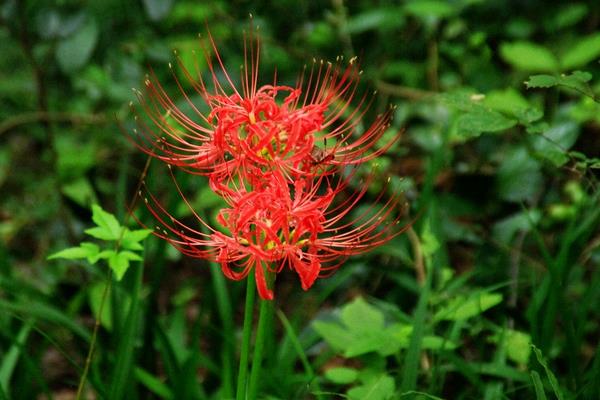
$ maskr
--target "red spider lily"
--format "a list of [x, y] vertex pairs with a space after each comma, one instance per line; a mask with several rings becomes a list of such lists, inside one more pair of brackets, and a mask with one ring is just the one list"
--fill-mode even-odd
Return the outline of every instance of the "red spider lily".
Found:
[[[219, 262], [223, 273], [230, 279], [241, 280], [254, 270], [259, 295], [265, 299], [273, 299], [273, 292], [267, 285], [266, 272], [277, 273], [287, 266], [298, 274], [304, 290], [308, 290], [319, 276], [327, 276], [328, 272], [337, 269], [349, 255], [364, 253], [388, 241], [403, 231], [398, 224], [399, 218], [398, 214], [399, 196], [392, 196], [381, 206], [373, 206], [357, 215], [351, 216], [353, 209], [365, 195], [371, 181], [372, 175], [338, 205], [333, 200], [346, 191], [353, 176], [332, 178], [325, 176], [315, 180], [297, 179], [292, 188], [280, 172], [274, 171], [264, 188], [225, 197], [229, 207], [221, 210], [217, 219], [221, 229], [214, 229], [200, 217], [179, 191], [201, 229], [194, 228], [174, 218], [151, 193], [146, 199], [147, 206], [159, 224], [156, 234], [169, 242], [185, 255]], [[374, 205], [383, 198], [384, 190], [375, 200]]]
[[[241, 91], [236, 88], [226, 70], [213, 40], [209, 35], [210, 48], [203, 47], [211, 79], [211, 89], [197, 70], [195, 77], [179, 62], [182, 72], [205, 105], [196, 105], [174, 72], [173, 77], [185, 102], [192, 112], [186, 113], [174, 103], [153, 74], [145, 80], [145, 94], [138, 92], [139, 101], [147, 118], [138, 118], [138, 128], [132, 137], [136, 145], [150, 155], [187, 172], [208, 177], [210, 186], [228, 204], [218, 215], [219, 228], [212, 227], [196, 213], [178, 187], [179, 192], [197, 221], [197, 229], [174, 218], [151, 193], [145, 201], [160, 226], [157, 235], [167, 240], [185, 255], [217, 261], [226, 277], [239, 281], [253, 271], [260, 296], [265, 299], [274, 298], [266, 275], [279, 273], [286, 266], [298, 273], [304, 291], [308, 290], [318, 278], [337, 268], [348, 256], [365, 252], [388, 241], [402, 231], [398, 226], [398, 196], [393, 195], [379, 208], [373, 206], [358, 215], [352, 210], [363, 200], [372, 178], [371, 174], [359, 189], [352, 190], [350, 182], [357, 174], [357, 167], [384, 152], [397, 140], [398, 134], [379, 148], [374, 147], [389, 126], [391, 110], [379, 116], [368, 129], [358, 129], [369, 104], [365, 97], [359, 98], [357, 108], [349, 107], [356, 95], [359, 73], [354, 60], [345, 68], [329, 63], [315, 63], [307, 76], [302, 73], [295, 88], [275, 84], [258, 87], [259, 42], [250, 38], [241, 79]], [[384, 199], [384, 189], [374, 203]], [[216, 65], [211, 61], [210, 52], [214, 54]], [[223, 75], [225, 84], [217, 78]]]
[[[245, 66], [242, 70], [241, 91], [236, 87], [226, 70], [212, 37], [208, 35], [210, 46], [202, 45], [212, 82], [211, 89], [198, 70], [193, 75], [178, 58], [179, 67], [192, 87], [192, 94], [199, 95], [205, 105], [196, 104], [174, 72], [173, 77], [185, 102], [192, 112], [187, 113], [177, 106], [152, 73], [145, 81], [145, 93], [138, 92], [138, 97], [146, 118], [138, 118], [138, 126], [133, 135], [134, 143], [148, 154], [172, 165], [180, 167], [191, 173], [209, 176], [221, 185], [229, 185], [233, 181], [255, 184], [252, 179], [274, 169], [280, 169], [291, 183], [298, 176], [313, 174], [317, 168], [322, 174], [331, 166], [357, 165], [370, 160], [386, 151], [397, 140], [398, 134], [378, 149], [374, 147], [389, 126], [391, 110], [377, 117], [374, 123], [367, 129], [358, 129], [370, 103], [364, 95], [353, 109], [350, 105], [356, 95], [360, 73], [353, 59], [344, 69], [337, 63], [314, 63], [308, 75], [302, 74], [294, 88], [275, 84], [258, 87], [259, 41], [251, 38], [247, 41]], [[223, 76], [224, 85], [218, 78], [219, 74]]]

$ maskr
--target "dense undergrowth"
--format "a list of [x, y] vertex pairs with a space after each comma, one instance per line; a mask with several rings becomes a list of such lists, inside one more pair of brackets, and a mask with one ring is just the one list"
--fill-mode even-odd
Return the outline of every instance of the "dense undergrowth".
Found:
[[[266, 320], [265, 355], [258, 390], [260, 399], [346, 398], [355, 399], [600, 399], [600, 216], [598, 178], [600, 163], [600, 8], [595, 2], [397, 1], [302, 2], [288, 1], [64, 1], [8, 0], [0, 4], [0, 282], [0, 399], [73, 399], [81, 386], [80, 398], [131, 399], [222, 399], [234, 397], [246, 284], [226, 280], [214, 264], [182, 256], [163, 241], [147, 234], [128, 213], [130, 205], [144, 224], [154, 225], [138, 194], [141, 177], [178, 218], [190, 217], [167, 169], [136, 151], [123, 133], [136, 125], [128, 103], [136, 99], [130, 88], [142, 88], [146, 73], [152, 70], [181, 107], [185, 107], [169, 68], [175, 48], [183, 66], [208, 74], [197, 35], [209, 29], [234, 80], [243, 61], [243, 34], [250, 24], [249, 12], [261, 32], [261, 83], [270, 84], [275, 71], [280, 82], [292, 84], [306, 64], [357, 56], [362, 73], [360, 93], [376, 92], [365, 122], [395, 105], [394, 118], [387, 137], [402, 131], [402, 138], [377, 159], [377, 174], [363, 205], [376, 198], [390, 176], [390, 186], [406, 200], [408, 231], [366, 255], [350, 258], [333, 276], [320, 280], [307, 292], [302, 291], [295, 275], [288, 271], [278, 275], [273, 318]], [[205, 180], [176, 172], [178, 185], [205, 220], [214, 220], [220, 204], [208, 189]]]

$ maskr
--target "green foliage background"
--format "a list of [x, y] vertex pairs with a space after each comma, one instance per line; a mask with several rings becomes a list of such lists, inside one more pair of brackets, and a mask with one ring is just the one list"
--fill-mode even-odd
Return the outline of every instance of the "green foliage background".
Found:
[[[118, 267], [124, 278], [118, 281], [97, 258], [76, 261], [48, 260], [49, 254], [78, 245], [92, 225], [91, 204], [100, 204], [131, 230], [138, 228], [127, 212], [146, 162], [121, 133], [135, 126], [128, 105], [150, 69], [177, 101], [181, 100], [168, 65], [176, 49], [183, 64], [206, 72], [197, 35], [210, 30], [233, 77], [243, 62], [243, 34], [253, 24], [260, 27], [262, 83], [271, 83], [275, 71], [280, 82], [293, 84], [306, 64], [357, 56], [363, 71], [360, 91], [377, 91], [365, 123], [391, 104], [398, 106], [389, 136], [404, 129], [402, 140], [378, 161], [382, 179], [390, 175], [397, 190], [402, 190], [416, 220], [408, 232], [371, 254], [349, 260], [333, 277], [321, 281], [304, 293], [291, 272], [278, 277], [275, 306], [278, 315], [271, 323], [259, 398], [280, 399], [330, 398], [371, 399], [421, 398], [470, 399], [600, 399], [600, 250], [598, 170], [600, 166], [600, 65], [600, 7], [595, 0], [574, 2], [453, 0], [449, 1], [193, 1], [189, 0], [89, 1], [4, 0], [0, 5], [0, 353], [0, 399], [74, 398], [88, 355], [96, 320], [100, 324], [83, 398], [130, 399], [219, 399], [232, 397], [244, 284], [224, 281], [219, 271], [206, 262], [184, 258], [156, 238], [146, 240], [143, 263], [136, 252]], [[151, 164], [147, 182], [179, 217], [187, 214], [165, 168]], [[178, 175], [179, 184], [202, 214], [211, 219], [218, 206], [201, 181]], [[152, 225], [142, 206], [137, 210], [141, 219]]]

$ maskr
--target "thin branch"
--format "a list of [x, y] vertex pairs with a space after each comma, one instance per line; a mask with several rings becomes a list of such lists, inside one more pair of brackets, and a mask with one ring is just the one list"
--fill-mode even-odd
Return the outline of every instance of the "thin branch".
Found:
[[34, 112], [23, 113], [6, 119], [0, 124], [0, 136], [18, 127], [18, 126], [41, 122], [67, 122], [75, 125], [82, 124], [103, 124], [107, 122], [107, 118], [102, 114], [77, 114], [66, 112], [59, 112], [38, 111]]
[[383, 93], [416, 101], [433, 96], [437, 94], [436, 92], [398, 85], [393, 84], [380, 80], [375, 81], [375, 85], [379, 91]]

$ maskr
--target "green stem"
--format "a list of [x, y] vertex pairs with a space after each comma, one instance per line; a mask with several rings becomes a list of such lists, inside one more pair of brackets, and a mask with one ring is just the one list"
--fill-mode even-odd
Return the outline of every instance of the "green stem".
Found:
[[236, 400], [246, 400], [246, 389], [248, 366], [248, 357], [249, 355], [254, 306], [255, 298], [256, 286], [254, 274], [250, 273], [247, 279], [246, 298], [245, 303], [242, 344], [240, 358], [239, 370], [237, 383]]
[[135, 263], [131, 268], [134, 272], [134, 280], [130, 295], [131, 297], [131, 303], [125, 319], [123, 328], [121, 330], [121, 337], [117, 349], [117, 359], [113, 371], [111, 384], [108, 397], [112, 400], [119, 400], [126, 397], [126, 392], [130, 387], [131, 378], [134, 364], [134, 351], [136, 339], [141, 331], [141, 326], [139, 325], [141, 309], [141, 293], [143, 282], [143, 276], [144, 268], [143, 263]]
[[256, 399], [259, 387], [259, 383], [262, 367], [262, 358], [267, 330], [266, 328], [273, 312], [273, 308], [272, 301], [268, 300], [260, 299], [260, 310], [257, 330], [254, 350], [252, 362], [252, 366], [248, 392], [249, 394], [249, 399]]
[[217, 305], [223, 328], [223, 340], [224, 340], [221, 357], [222, 357], [222, 372], [221, 370], [223, 392], [222, 393], [223, 397], [228, 398], [233, 398], [233, 356], [234, 352], [233, 345], [234, 341], [233, 337], [234, 333], [233, 319], [230, 300], [229, 299], [225, 278], [221, 272], [218, 264], [213, 263], [210, 268], [212, 277], [213, 287], [216, 295]]
[[308, 385], [312, 386], [314, 390], [312, 394], [318, 399], [322, 398], [320, 394], [321, 390], [314, 371], [302, 346], [290, 322], [281, 310], [277, 310], [277, 314], [292, 344], [309, 379]]
[[87, 381], [87, 377], [91, 363], [95, 348], [98, 333], [100, 325], [100, 319], [103, 312], [107, 297], [111, 287], [112, 283], [112, 270], [109, 269], [107, 283], [104, 288], [102, 295], [97, 318], [96, 318], [91, 339], [90, 344], [84, 366], [83, 371], [80, 378], [76, 395], [76, 400], [80, 400], [82, 398], [85, 385]]

